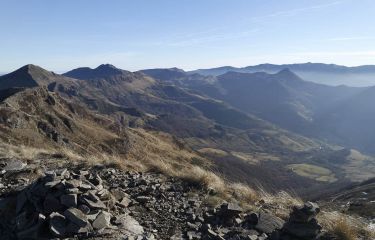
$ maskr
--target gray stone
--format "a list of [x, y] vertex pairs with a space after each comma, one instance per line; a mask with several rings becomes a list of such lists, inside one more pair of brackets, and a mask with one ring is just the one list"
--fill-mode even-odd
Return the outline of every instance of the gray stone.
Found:
[[49, 219], [50, 217], [49, 223], [49, 227], [50, 231], [53, 235], [57, 237], [61, 237], [65, 236], [66, 232], [66, 224], [67, 224], [65, 216], [62, 215], [56, 212], [54, 212], [50, 214]]
[[79, 175], [84, 176], [85, 176], [89, 175], [89, 171], [85, 170], [80, 170], [79, 173]]
[[80, 193], [80, 190], [77, 188], [67, 188], [66, 190], [65, 188], [65, 193], [70, 194], [76, 194]]
[[59, 180], [53, 180], [55, 181], [50, 181], [45, 183], [45, 186], [49, 188], [51, 188], [55, 187], [62, 182]]
[[69, 173], [66, 168], [62, 168], [64, 169], [59, 169], [55, 171], [56, 175], [59, 176], [64, 176], [69, 174]]
[[61, 205], [59, 200], [54, 197], [53, 195], [49, 194], [48, 194], [45, 199], [43, 205], [44, 211], [48, 213], [55, 212], [57, 212], [61, 210], [62, 209], [62, 205]]
[[118, 223], [120, 223], [120, 227], [122, 228], [124, 232], [130, 235], [140, 235], [144, 233], [144, 229], [143, 228], [139, 223], [138, 221], [137, 221], [132, 217], [128, 215], [124, 215], [121, 219], [118, 220]]
[[80, 226], [72, 222], [71, 222], [67, 225], [66, 230], [69, 233], [77, 234], [81, 234], [88, 233], [93, 231], [93, 229], [90, 223], [86, 223], [86, 225], [84, 226]]
[[119, 188], [115, 188], [117, 189], [112, 189], [110, 190], [111, 194], [115, 197], [117, 201], [120, 201], [125, 197], [129, 198], [128, 194], [127, 194], [122, 190]]
[[207, 235], [210, 237], [214, 237], [214, 238], [218, 236], [218, 234], [214, 231], [212, 229], [208, 229], [207, 231]]
[[93, 210], [95, 211], [91, 211], [90, 214], [87, 215], [88, 220], [92, 222], [95, 221], [95, 220], [99, 214], [101, 212], [98, 210]]
[[252, 229], [251, 228], [248, 232], [248, 235], [254, 235], [258, 236], [259, 234], [256, 230]]
[[106, 206], [102, 201], [98, 199], [97, 201], [93, 201], [91, 200], [87, 197], [83, 197], [83, 201], [91, 208], [96, 209], [105, 209], [106, 207]]
[[93, 187], [89, 184], [85, 183], [81, 183], [81, 184], [78, 188], [81, 190], [85, 191], [93, 189]]
[[275, 216], [268, 213], [262, 212], [259, 215], [258, 223], [256, 224], [255, 229], [261, 232], [262, 233], [271, 234], [274, 230], [281, 229], [284, 223], [285, 222], [281, 219]]
[[66, 181], [65, 184], [68, 188], [78, 188], [80, 187], [82, 182], [81, 181], [76, 179], [71, 179], [73, 180]]
[[186, 234], [189, 240], [196, 239], [201, 239], [201, 233], [194, 231], [188, 231]]
[[37, 217], [29, 217], [27, 213], [25, 212], [21, 212], [16, 218], [16, 227], [17, 231], [21, 231], [32, 227], [36, 222], [38, 219], [38, 215], [35, 214], [33, 215]]
[[8, 171], [18, 171], [23, 169], [23, 168], [27, 166], [27, 163], [25, 163], [21, 161], [16, 159], [13, 159], [7, 162], [5, 168], [4, 166], [3, 170]]
[[138, 196], [137, 195], [136, 200], [141, 203], [146, 203], [150, 201], [151, 199], [151, 197], [147, 196]]
[[20, 192], [17, 196], [16, 209], [16, 214], [19, 214], [23, 208], [25, 204], [27, 201], [27, 197], [25, 191]]
[[256, 235], [248, 235], [247, 239], [250, 240], [257, 240], [258, 238], [258, 236]]
[[305, 240], [314, 239], [319, 234], [322, 228], [317, 222], [316, 219], [312, 219], [308, 224], [304, 223], [298, 223], [294, 222], [294, 223], [289, 222], [284, 226], [283, 231], [284, 231], [290, 235], [297, 237], [301, 239], [307, 239]]
[[236, 225], [240, 225], [242, 223], [242, 219], [240, 218], [235, 218], [234, 221]]
[[294, 208], [287, 223], [284, 226], [282, 230], [283, 232], [283, 238], [290, 236], [296, 238], [305, 240], [314, 239], [320, 234], [322, 227], [318, 223], [315, 217], [320, 211], [319, 207], [316, 203], [308, 202], [303, 205], [303, 206]]
[[252, 225], [256, 225], [258, 223], [259, 215], [260, 214], [255, 213], [251, 213], [247, 215], [246, 214], [245, 220], [248, 224]]
[[60, 200], [61, 204], [67, 207], [77, 207], [77, 194], [65, 194], [67, 195], [62, 195], [60, 198]]
[[82, 211], [83, 213], [87, 215], [88, 214], [90, 213], [90, 209], [87, 205], [83, 204], [82, 204], [78, 206], [78, 209]]
[[54, 179], [56, 176], [56, 171], [52, 170], [48, 171], [47, 171], [44, 173], [46, 177], [51, 178], [49, 179]]
[[264, 233], [262, 235], [258, 236], [258, 240], [264, 240], [268, 239], [268, 235]]
[[99, 190], [97, 194], [101, 201], [102, 200], [108, 200], [113, 196], [111, 196], [109, 191], [105, 189], [101, 189], [103, 190]]
[[70, 208], [64, 211], [64, 216], [69, 220], [80, 227], [84, 227], [86, 226], [88, 222], [87, 217], [82, 211], [76, 208]]
[[243, 211], [241, 207], [237, 204], [231, 203], [223, 203], [221, 206], [220, 213], [221, 211], [221, 215], [230, 216], [230, 217], [235, 216], [239, 214]]
[[117, 202], [118, 205], [122, 207], [128, 207], [131, 202], [131, 200], [129, 198], [125, 197], [119, 202]]
[[39, 233], [41, 230], [46, 219], [46, 217], [42, 214], [38, 214], [38, 218], [36, 224], [33, 226], [25, 230], [21, 231], [17, 231], [17, 239], [40, 239], [39, 234]]
[[291, 221], [298, 222], [308, 222], [317, 215], [320, 211], [320, 210], [319, 206], [315, 203], [310, 202], [306, 202], [303, 206], [299, 207], [295, 207], [290, 215]]
[[189, 229], [196, 230], [197, 231], [198, 230], [198, 226], [197, 225], [190, 222], [187, 222], [187, 227], [188, 225]]
[[97, 217], [93, 223], [92, 225], [94, 229], [98, 229], [97, 230], [109, 227], [110, 226], [111, 214], [107, 212], [103, 211], [102, 211]]
[[182, 233], [178, 232], [179, 233], [176, 233], [170, 237], [170, 240], [180, 240], [185, 239]]

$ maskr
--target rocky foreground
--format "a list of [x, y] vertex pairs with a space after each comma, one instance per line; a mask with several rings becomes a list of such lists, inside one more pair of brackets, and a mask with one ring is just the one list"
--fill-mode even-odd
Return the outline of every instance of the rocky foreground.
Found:
[[1, 239], [123, 239], [246, 239], [253, 240], [260, 239], [284, 240], [303, 239], [330, 239], [321, 232], [321, 228], [315, 217], [319, 212], [319, 208], [316, 204], [308, 202], [302, 206], [295, 207], [286, 222], [261, 207], [256, 211], [244, 212], [238, 204], [224, 202], [216, 207], [211, 207], [205, 204], [205, 199], [210, 193], [185, 182], [154, 173], [144, 173], [124, 171], [99, 167], [88, 169], [77, 168], [70, 170], [64, 168], [52, 171], [47, 171], [39, 178], [32, 180], [22, 177], [13, 177], [23, 168], [22, 164], [14, 164], [13, 168], [1, 171], [1, 188], [2, 196], [0, 200], [0, 233]]

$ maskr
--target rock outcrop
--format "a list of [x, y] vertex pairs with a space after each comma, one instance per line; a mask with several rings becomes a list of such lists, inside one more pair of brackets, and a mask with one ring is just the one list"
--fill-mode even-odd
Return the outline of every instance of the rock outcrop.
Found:
[[[275, 240], [317, 239], [321, 228], [317, 222], [315, 217], [320, 208], [314, 203], [307, 203], [301, 207], [295, 207], [288, 221], [284, 221], [265, 209], [261, 208], [252, 212], [246, 212], [235, 202], [225, 202], [216, 207], [206, 205], [204, 199], [207, 193], [186, 182], [154, 173], [129, 172], [113, 169], [96, 167], [89, 170], [78, 168], [71, 170], [63, 169], [45, 172], [44, 176], [39, 178], [31, 183], [24, 181], [17, 183], [17, 189], [15, 193], [9, 192], [0, 199], [0, 233], [3, 239], [60, 239], [64, 238], [77, 239], [85, 238], [94, 239], [225, 239]], [[0, 181], [9, 182], [4, 174]], [[7, 190], [11, 189], [13, 185], [7, 184]]]
[[129, 236], [144, 234], [142, 227], [135, 231], [128, 231], [129, 226], [123, 226], [122, 221], [132, 222], [133, 225], [138, 224], [124, 209], [116, 209], [115, 206], [118, 202], [114, 196], [107, 188], [103, 186], [103, 181], [97, 173], [90, 173], [87, 171], [68, 171], [66, 168], [61, 170], [46, 172], [45, 176], [41, 178], [18, 193], [16, 197], [15, 210], [15, 224], [12, 229], [13, 235], [8, 238], [27, 239], [50, 239], [56, 237], [60, 238], [78, 236], [84, 236], [88, 237], [103, 234], [107, 234], [114, 230], [118, 230], [118, 232], [129, 232]]

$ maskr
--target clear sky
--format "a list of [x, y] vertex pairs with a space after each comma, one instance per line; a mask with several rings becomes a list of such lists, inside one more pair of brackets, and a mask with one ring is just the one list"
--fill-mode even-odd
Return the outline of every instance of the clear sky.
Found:
[[274, 63], [319, 62], [349, 65], [375, 64], [375, 0], [104, 0], [0, 0], [0, 72], [7, 72], [29, 63], [36, 64], [53, 71], [61, 72], [80, 66], [94, 67], [102, 63], [111, 63], [124, 69], [133, 70], [158, 67], [179, 67], [187, 70], [227, 65], [244, 66], [262, 63]]

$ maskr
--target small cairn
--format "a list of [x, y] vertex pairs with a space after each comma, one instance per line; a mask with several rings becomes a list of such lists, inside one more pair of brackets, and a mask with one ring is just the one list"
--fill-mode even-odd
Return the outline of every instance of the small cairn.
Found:
[[[122, 218], [125, 217], [128, 223], [130, 216], [120, 215], [115, 216], [112, 210], [115, 204], [119, 205], [111, 193], [103, 184], [102, 180], [97, 174], [93, 174], [88, 171], [69, 171], [66, 169], [46, 172], [44, 176], [18, 193], [16, 200], [15, 219], [14, 231], [16, 239], [42, 239], [63, 238], [77, 236], [85, 236], [96, 235], [112, 229], [117, 229], [121, 227]], [[143, 230], [141, 229], [137, 233], [142, 234]]]
[[290, 215], [289, 219], [284, 225], [281, 231], [281, 235], [279, 239], [282, 240], [311, 240], [318, 239], [320, 235], [322, 227], [318, 223], [316, 216], [320, 211], [319, 206], [315, 203], [310, 202], [306, 202], [303, 206], [295, 207]]

